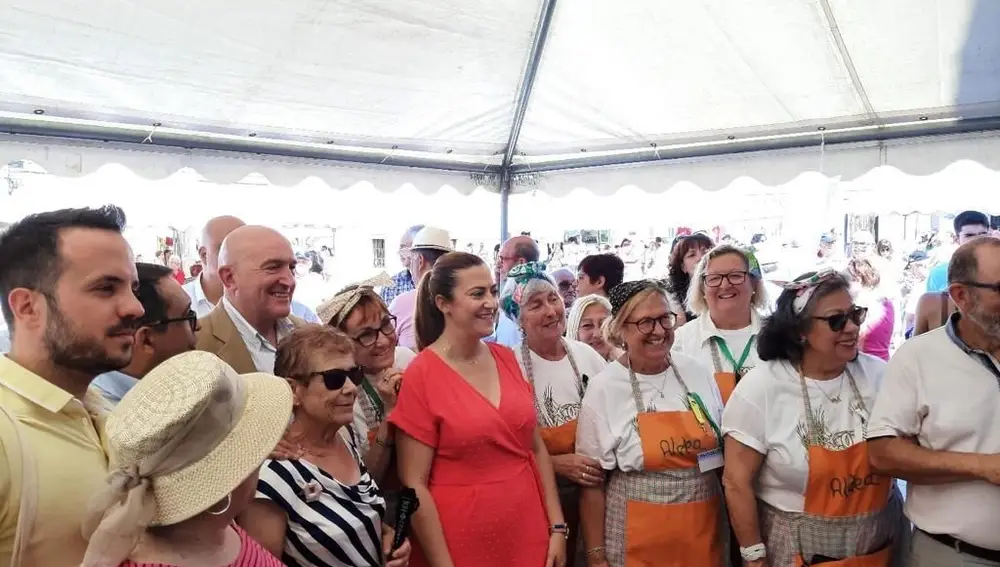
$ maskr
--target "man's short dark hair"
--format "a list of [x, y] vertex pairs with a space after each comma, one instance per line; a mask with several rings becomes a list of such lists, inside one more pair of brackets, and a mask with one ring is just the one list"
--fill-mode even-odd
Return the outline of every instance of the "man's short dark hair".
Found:
[[144, 309], [144, 313], [139, 322], [139, 326], [154, 326], [168, 319], [166, 302], [160, 291], [159, 285], [164, 278], [172, 278], [173, 272], [169, 267], [157, 264], [137, 262], [136, 266], [139, 283], [135, 294]]
[[440, 257], [447, 253], [447, 251], [435, 249], [418, 249], [412, 251], [422, 257], [429, 265], [433, 266]]
[[114, 231], [121, 234], [126, 224], [125, 214], [118, 206], [108, 205], [97, 209], [89, 208], [64, 209], [31, 215], [14, 224], [0, 236], [0, 309], [8, 326], [13, 330], [13, 314], [7, 298], [13, 289], [22, 288], [51, 293], [62, 271], [59, 244], [60, 233], [65, 229], [80, 228]]
[[958, 214], [954, 219], [953, 226], [955, 235], [958, 235], [963, 227], [970, 226], [984, 226], [988, 228], [990, 227], [990, 219], [984, 213], [976, 211], [965, 211]]
[[540, 250], [536, 242], [532, 241], [527, 241], [514, 244], [514, 256], [519, 259], [522, 259], [526, 262], [538, 262], [540, 258]]
[[579, 264], [578, 271], [583, 272], [591, 281], [595, 281], [604, 276], [604, 282], [603, 291], [607, 294], [611, 288], [622, 283], [624, 279], [624, 263], [617, 255], [605, 253], [586, 256]]
[[1000, 239], [993, 237], [984, 237], [967, 242], [958, 248], [953, 254], [948, 267], [948, 284], [976, 282], [978, 277], [978, 260], [976, 255], [979, 248], [985, 246], [1000, 247]]

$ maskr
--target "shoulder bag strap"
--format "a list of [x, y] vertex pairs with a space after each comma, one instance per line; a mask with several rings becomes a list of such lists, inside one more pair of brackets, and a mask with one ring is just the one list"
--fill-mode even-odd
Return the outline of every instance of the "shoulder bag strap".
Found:
[[0, 412], [12, 425], [17, 445], [16, 449], [20, 454], [22, 464], [20, 501], [15, 534], [12, 551], [11, 567], [20, 567], [29, 542], [31, 530], [36, 517], [37, 495], [37, 481], [35, 456], [29, 449], [26, 436], [22, 434], [22, 427], [16, 418], [4, 407], [0, 405]]

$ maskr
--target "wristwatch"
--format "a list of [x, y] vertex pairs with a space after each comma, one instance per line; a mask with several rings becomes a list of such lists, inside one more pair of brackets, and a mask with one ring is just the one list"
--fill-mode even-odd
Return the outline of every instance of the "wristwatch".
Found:
[[759, 561], [767, 556], [765, 544], [759, 543], [754, 545], [740, 548], [740, 553], [743, 560], [747, 562]]

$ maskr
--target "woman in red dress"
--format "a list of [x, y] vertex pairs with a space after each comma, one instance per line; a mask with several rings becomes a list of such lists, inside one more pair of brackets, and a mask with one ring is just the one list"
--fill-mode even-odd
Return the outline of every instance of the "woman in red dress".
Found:
[[417, 340], [420, 353], [404, 373], [402, 391], [388, 421], [396, 426], [399, 475], [404, 484], [415, 489], [421, 505], [412, 520], [417, 547], [411, 563], [416, 566], [451, 567], [564, 567], [567, 530], [561, 511], [551, 462], [538, 432], [532, 394], [511, 349], [486, 343], [481, 340], [493, 332], [498, 303], [490, 271], [478, 256], [457, 252], [442, 256], [420, 282], [415, 317]]

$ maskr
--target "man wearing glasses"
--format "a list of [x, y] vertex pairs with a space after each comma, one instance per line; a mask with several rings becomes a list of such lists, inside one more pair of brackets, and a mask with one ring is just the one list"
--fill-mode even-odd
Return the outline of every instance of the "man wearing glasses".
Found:
[[[954, 220], [954, 233], [958, 245], [962, 245], [976, 238], [990, 234], [990, 219], [983, 213], [976, 211], [964, 211], [956, 216]], [[948, 288], [948, 263], [943, 261], [930, 269], [926, 283], [926, 293], [942, 293]]]
[[906, 341], [889, 361], [872, 411], [867, 434], [872, 469], [877, 473], [906, 480], [910, 487], [905, 513], [916, 528], [907, 565], [914, 567], [937, 565], [1000, 565], [1000, 429], [1000, 267], [1000, 238], [976, 238], [959, 247], [948, 266], [948, 291], [957, 308], [944, 327]]
[[92, 384], [111, 405], [116, 405], [121, 399], [140, 379], [161, 362], [178, 354], [194, 349], [196, 341], [197, 315], [192, 309], [192, 301], [179, 283], [173, 278], [171, 268], [157, 264], [136, 263], [139, 283], [135, 293], [144, 310], [144, 315], [138, 320], [131, 361], [124, 369], [99, 375]]

